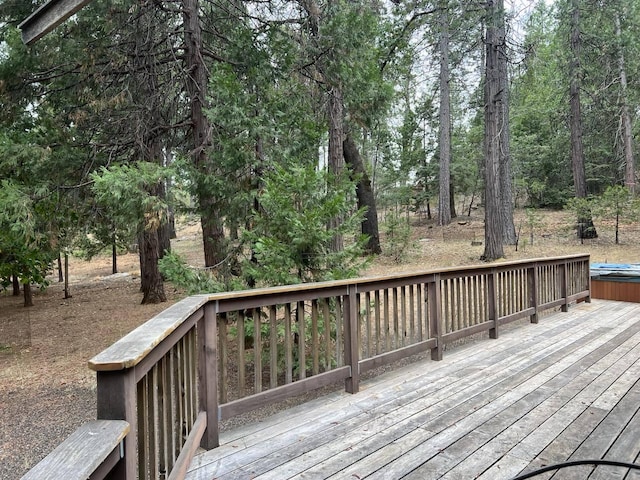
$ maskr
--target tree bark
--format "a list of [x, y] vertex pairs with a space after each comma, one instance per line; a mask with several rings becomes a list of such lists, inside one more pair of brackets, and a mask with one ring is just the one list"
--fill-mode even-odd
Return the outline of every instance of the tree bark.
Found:
[[[151, 228], [147, 227], [140, 235], [141, 239], [140, 253], [144, 267], [141, 273], [141, 281], [143, 297], [141, 304], [154, 304], [167, 301], [164, 289], [162, 277], [159, 272], [158, 266], [159, 252], [159, 248], [158, 229]], [[158, 222], [158, 219], [147, 221], [148, 225]]]
[[64, 281], [64, 277], [62, 267], [62, 263], [61, 254], [59, 251], [57, 260], [58, 270], [58, 282], [60, 282], [60, 283]]
[[30, 307], [34, 306], [33, 300], [33, 296], [31, 286], [31, 285], [27, 280], [27, 282], [23, 284], [24, 302], [24, 307]]
[[350, 166], [352, 174], [358, 176], [358, 182], [356, 186], [356, 192], [358, 203], [358, 208], [366, 208], [365, 216], [361, 224], [361, 232], [369, 237], [365, 248], [368, 253], [374, 254], [378, 254], [382, 253], [380, 243], [376, 203], [370, 180], [367, 173], [361, 156], [355, 143], [349, 134], [344, 141], [343, 148], [345, 163]]
[[20, 282], [18, 276], [14, 274], [13, 276], [12, 274], [12, 290], [13, 296], [20, 296]]
[[112, 274], [114, 274], [118, 273], [117, 260], [117, 249], [116, 238], [116, 234], [115, 231], [112, 235]]
[[498, 95], [499, 99], [497, 111], [500, 140], [499, 158], [500, 168], [499, 178], [500, 182], [502, 237], [502, 243], [509, 245], [516, 245], [516, 232], [513, 218], [514, 212], [514, 205], [512, 189], [512, 181], [510, 147], [509, 98], [508, 65], [508, 58], [506, 46], [506, 21], [504, 9], [504, 0], [498, 0], [496, 4], [496, 40], [498, 71]]
[[635, 165], [633, 142], [632, 119], [630, 114], [627, 90], [627, 80], [624, 51], [623, 51], [620, 13], [618, 12], [615, 17], [616, 38], [619, 51], [618, 61], [620, 81], [621, 115], [623, 145], [625, 164], [625, 185], [634, 196], [636, 188]]
[[455, 203], [455, 184], [451, 182], [450, 181], [449, 188], [450, 192], [449, 199], [449, 207], [451, 214], [451, 218], [453, 219], [457, 217], [457, 215]]
[[450, 179], [451, 147], [451, 127], [449, 71], [449, 20], [448, 9], [445, 5], [439, 16], [440, 36], [439, 42], [440, 64], [440, 98], [439, 121], [439, 192], [438, 225], [442, 226], [450, 224], [452, 216], [451, 211]]
[[[587, 191], [582, 136], [581, 107], [580, 93], [581, 83], [581, 47], [580, 24], [580, 9], [579, 0], [571, 0], [570, 41], [571, 58], [570, 65], [570, 122], [571, 154], [573, 178], [576, 198], [587, 198]], [[577, 219], [578, 223], [577, 234], [581, 239], [598, 237], [590, 214]]]
[[497, 17], [496, 12], [502, 5], [502, 0], [489, 0], [487, 4], [488, 22], [486, 33], [485, 77], [484, 94], [485, 111], [484, 154], [485, 212], [485, 249], [481, 259], [488, 261], [492, 261], [504, 256], [503, 245], [503, 230], [501, 210], [502, 202], [500, 190], [500, 147], [501, 143], [500, 134], [501, 105], [502, 99], [500, 90], [501, 86], [498, 58], [499, 38], [496, 25]]
[[[343, 174], [345, 161], [343, 148], [344, 136], [344, 112], [342, 92], [339, 87], [332, 87], [328, 93], [329, 140], [328, 167], [329, 173], [338, 178]], [[341, 234], [336, 233], [333, 238], [330, 247], [332, 251], [337, 252], [342, 251], [344, 247], [343, 238]], [[329, 221], [329, 228], [334, 229], [338, 228], [342, 223], [342, 218], [336, 217]]]
[[73, 297], [72, 296], [70, 292], [69, 281], [69, 257], [68, 253], [65, 253], [64, 258], [64, 278], [65, 276], [64, 283], [64, 299], [68, 299]]
[[185, 72], [186, 89], [190, 105], [190, 116], [192, 125], [193, 161], [199, 175], [198, 197], [203, 235], [205, 266], [210, 267], [219, 265], [225, 257], [226, 244], [223, 226], [223, 220], [215, 201], [214, 196], [207, 184], [210, 176], [216, 174], [207, 156], [207, 150], [211, 145], [211, 130], [209, 122], [204, 113], [208, 89], [208, 76], [206, 67], [204, 63], [202, 33], [199, 15], [199, 0], [182, 0], [185, 43]]
[[[140, 8], [144, 9], [138, 19], [138, 31], [136, 37], [134, 64], [137, 75], [137, 86], [142, 104], [137, 120], [136, 131], [137, 158], [152, 163], [163, 165], [162, 143], [157, 127], [162, 123], [160, 118], [163, 98], [159, 83], [155, 54], [155, 27], [152, 16], [155, 9], [153, 5], [142, 4]], [[142, 220], [139, 240], [142, 304], [158, 303], [166, 301], [162, 277], [157, 263], [161, 255], [159, 235], [163, 222], [156, 212], [146, 211]], [[162, 197], [163, 193], [162, 182], [146, 186], [147, 193], [153, 197]]]

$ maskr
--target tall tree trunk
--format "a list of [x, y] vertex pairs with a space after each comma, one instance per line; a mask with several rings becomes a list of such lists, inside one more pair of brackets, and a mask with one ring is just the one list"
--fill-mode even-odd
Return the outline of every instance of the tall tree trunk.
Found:
[[34, 306], [33, 300], [33, 296], [30, 282], [28, 280], [27, 282], [23, 284], [24, 303], [24, 307], [30, 307]]
[[508, 69], [508, 59], [506, 43], [506, 20], [504, 8], [504, 0], [498, 0], [496, 4], [496, 41], [499, 83], [498, 90], [499, 100], [497, 110], [500, 141], [499, 159], [500, 165], [499, 173], [500, 185], [502, 232], [502, 240], [505, 245], [516, 245], [516, 232], [513, 218], [514, 212], [514, 205], [512, 189], [511, 159], [510, 152], [509, 94]]
[[622, 38], [620, 12], [616, 12], [615, 23], [617, 45], [619, 50], [619, 55], [618, 59], [620, 82], [621, 116], [623, 144], [625, 164], [625, 185], [633, 195], [636, 190], [635, 165], [633, 142], [632, 121], [630, 113], [627, 92], [627, 79], [625, 61]]
[[361, 230], [363, 234], [367, 235], [368, 239], [366, 247], [367, 252], [373, 254], [378, 254], [382, 253], [380, 244], [376, 203], [371, 184], [362, 159], [355, 143], [350, 135], [347, 135], [344, 141], [343, 149], [345, 162], [349, 165], [352, 173], [358, 176], [358, 182], [356, 186], [356, 193], [358, 201], [358, 208], [366, 208], [365, 216], [361, 224]]
[[[328, 171], [338, 179], [343, 173], [344, 169], [344, 154], [343, 150], [344, 134], [344, 112], [342, 92], [339, 87], [332, 87], [328, 93], [329, 141], [328, 164]], [[335, 252], [342, 251], [344, 247], [343, 242], [343, 238], [341, 234], [335, 234], [331, 244], [331, 250]], [[341, 225], [342, 221], [341, 217], [336, 217], [330, 220], [329, 228], [335, 229]]]
[[[159, 258], [163, 258], [166, 252], [171, 252], [171, 226], [169, 222], [169, 211], [166, 212], [167, 218], [162, 221], [158, 229], [159, 251]], [[166, 200], [167, 196], [166, 186], [165, 186], [164, 182], [160, 182], [157, 187], [159, 197]]]
[[[581, 47], [580, 24], [580, 0], [571, 0], [570, 41], [571, 58], [570, 65], [570, 120], [571, 156], [574, 185], [576, 198], [587, 198], [587, 191], [582, 136], [581, 107], [580, 93], [581, 83]], [[590, 215], [579, 215], [577, 232], [578, 238], [597, 238], [597, 233]]]
[[182, 0], [185, 43], [185, 72], [186, 88], [190, 106], [190, 116], [192, 125], [193, 161], [195, 166], [199, 173], [199, 204], [203, 237], [205, 266], [210, 267], [218, 265], [222, 262], [226, 255], [226, 245], [223, 226], [223, 220], [215, 201], [214, 194], [208, 186], [208, 178], [215, 173], [215, 168], [208, 162], [207, 151], [211, 142], [211, 134], [209, 122], [204, 113], [204, 108], [207, 97], [208, 85], [208, 75], [204, 62], [201, 26], [199, 16], [199, 0]]
[[117, 248], [116, 237], [115, 228], [114, 231], [112, 235], [111, 243], [112, 251], [112, 274], [114, 274], [118, 273], [117, 260]]
[[[140, 8], [144, 9], [138, 19], [138, 30], [136, 38], [136, 55], [134, 59], [135, 70], [138, 80], [138, 89], [143, 103], [136, 125], [138, 156], [144, 161], [163, 164], [162, 146], [158, 127], [161, 123], [160, 117], [162, 94], [159, 89], [155, 53], [155, 38], [154, 33], [155, 27], [152, 16], [155, 9], [153, 5], [142, 4]], [[158, 303], [166, 301], [162, 277], [159, 270], [158, 261], [161, 255], [159, 235], [163, 223], [156, 212], [145, 212], [139, 239], [141, 279], [141, 290], [143, 294], [142, 304]], [[163, 193], [161, 181], [147, 187], [147, 192], [150, 196], [161, 197]]]
[[162, 277], [159, 272], [158, 263], [160, 245], [158, 235], [158, 229], [153, 227], [160, 219], [147, 219], [147, 226], [140, 236], [142, 240], [140, 251], [141, 256], [144, 256], [143, 262], [144, 268], [141, 272], [141, 281], [143, 297], [142, 304], [154, 304], [167, 301], [164, 289]]
[[502, 239], [503, 235], [503, 230], [501, 210], [502, 202], [500, 190], [500, 149], [501, 89], [498, 55], [499, 43], [499, 36], [497, 32], [497, 10], [502, 7], [502, 0], [488, 0], [487, 5], [488, 23], [486, 33], [486, 40], [484, 100], [485, 115], [484, 148], [485, 218], [485, 248], [482, 258], [486, 261], [491, 261], [504, 256]]
[[64, 299], [68, 299], [73, 297], [72, 296], [70, 292], [69, 281], [69, 257], [68, 253], [65, 252], [64, 259]]
[[20, 283], [19, 279], [17, 275], [13, 274], [12, 277], [12, 290], [13, 296], [20, 296]]
[[455, 203], [455, 184], [451, 182], [450, 183], [449, 188], [450, 192], [449, 199], [449, 208], [451, 213], [451, 217], [452, 219], [457, 217], [457, 215]]
[[59, 251], [57, 259], [58, 271], [58, 282], [60, 282], [60, 283], [64, 281], [64, 275], [63, 275], [61, 254]]
[[451, 127], [449, 71], [449, 20], [448, 7], [444, 5], [439, 17], [440, 35], [439, 43], [440, 63], [440, 98], [439, 121], [439, 194], [438, 225], [443, 226], [451, 223], [450, 169], [451, 157]]

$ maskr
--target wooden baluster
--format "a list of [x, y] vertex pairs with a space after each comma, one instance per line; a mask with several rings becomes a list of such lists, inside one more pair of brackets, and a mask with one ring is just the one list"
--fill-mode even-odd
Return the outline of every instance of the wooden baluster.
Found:
[[390, 315], [389, 304], [389, 293], [388, 289], [383, 290], [384, 298], [384, 314], [385, 336], [385, 352], [389, 352], [391, 349]]
[[410, 344], [416, 343], [416, 330], [415, 323], [416, 319], [415, 308], [415, 288], [420, 286], [413, 285], [408, 286], [409, 292], [409, 330]]
[[316, 376], [319, 372], [319, 350], [318, 319], [318, 307], [317, 300], [314, 299], [311, 304], [311, 312], [312, 344], [312, 374]]
[[371, 310], [371, 292], [367, 291], [365, 294], [365, 311], [366, 333], [367, 341], [366, 358], [371, 358], [374, 354], [374, 345], [373, 330]]
[[244, 327], [245, 319], [245, 312], [242, 310], [237, 312], [236, 324], [237, 336], [236, 340], [237, 348], [237, 357], [238, 379], [238, 398], [243, 398], [245, 395], [246, 370], [245, 365], [245, 331]]
[[292, 347], [292, 339], [291, 316], [291, 307], [289, 303], [285, 303], [284, 307], [285, 337], [284, 341], [285, 351], [285, 384], [290, 384], [293, 380], [293, 370]]
[[359, 383], [360, 379], [359, 368], [358, 343], [357, 335], [358, 325], [358, 301], [356, 287], [352, 285], [345, 297], [344, 314], [344, 329], [345, 361], [351, 368], [351, 376], [345, 380], [345, 390], [349, 393], [357, 393], [359, 390]]
[[539, 280], [538, 275], [538, 270], [539, 268], [537, 264], [535, 264], [528, 269], [528, 281], [529, 303], [529, 307], [534, 309], [533, 313], [530, 317], [530, 323], [538, 323], [538, 284]]
[[380, 296], [380, 291], [376, 290], [374, 293], [375, 313], [375, 327], [376, 335], [375, 333], [376, 350], [376, 354], [382, 353], [382, 338], [383, 338], [381, 330], [381, 319]]
[[262, 387], [262, 333], [261, 308], [254, 308], [253, 311], [254, 336], [253, 345], [254, 367], [254, 393], [262, 393]]
[[298, 355], [299, 375], [299, 379], [303, 379], [306, 378], [306, 338], [305, 317], [304, 302], [299, 301], [297, 304], [297, 313], [296, 311], [298, 330]]
[[489, 331], [490, 338], [497, 339], [499, 334], [499, 322], [497, 304], [498, 304], [497, 293], [497, 278], [499, 275], [494, 268], [488, 275], [487, 282], [487, 293], [488, 315], [488, 320], [493, 322], [493, 326]]
[[401, 314], [400, 341], [400, 346], [405, 346], [407, 339], [407, 310], [406, 306], [407, 302], [406, 287], [407, 286], [403, 285], [400, 290]]
[[228, 374], [228, 342], [227, 319], [227, 314], [224, 313], [218, 317], [218, 329], [219, 331], [218, 340], [220, 355], [219, 354], [220, 362], [220, 376], [219, 389], [220, 403], [228, 403], [228, 390], [227, 386]]
[[423, 322], [424, 322], [423, 307], [423, 292], [424, 284], [417, 284], [416, 287], [416, 293], [417, 295], [416, 299], [417, 315], [417, 341], [421, 342], [425, 340], [424, 330], [425, 330]]
[[272, 389], [277, 387], [278, 383], [278, 349], [277, 326], [277, 313], [276, 306], [272, 305], [269, 308], [270, 341], [270, 383], [270, 388]]
[[436, 274], [433, 282], [427, 284], [427, 289], [429, 312], [429, 329], [430, 337], [436, 339], [436, 346], [431, 349], [431, 360], [442, 360], [443, 356], [442, 327], [442, 320], [441, 311], [442, 307], [441, 300], [441, 290], [440, 292], [441, 281], [440, 276]]
[[393, 315], [393, 330], [394, 334], [393, 347], [395, 349], [399, 348], [400, 344], [399, 329], [399, 315], [400, 315], [398, 307], [398, 288], [393, 288], [392, 291]]
[[339, 297], [335, 297], [336, 307], [336, 320], [335, 324], [336, 332], [336, 363], [338, 367], [344, 366], [345, 346], [343, 342], [343, 336], [344, 320], [342, 298], [338, 296]]
[[569, 307], [568, 288], [568, 269], [567, 262], [563, 262], [559, 267], [560, 273], [560, 298], [565, 299], [561, 307], [561, 312], [567, 312]]
[[331, 335], [332, 331], [331, 318], [328, 300], [326, 299], [322, 299], [322, 308], [324, 324], [325, 356], [325, 370], [328, 371], [332, 369], [332, 360]]

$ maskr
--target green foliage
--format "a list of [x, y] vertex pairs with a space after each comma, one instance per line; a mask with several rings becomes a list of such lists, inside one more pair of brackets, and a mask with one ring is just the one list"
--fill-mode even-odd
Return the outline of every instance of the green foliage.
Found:
[[618, 185], [608, 187], [601, 196], [593, 198], [591, 202], [593, 214], [604, 219], [613, 219], [615, 222], [615, 243], [619, 244], [619, 229], [620, 223], [628, 223], [633, 221], [637, 221], [640, 214], [640, 204], [628, 188]]
[[569, 162], [569, 133], [566, 122], [568, 78], [562, 74], [562, 61], [557, 52], [562, 49], [554, 32], [556, 24], [552, 11], [541, 2], [529, 18], [525, 42], [528, 50], [513, 83], [510, 108], [511, 118], [511, 150], [517, 179], [516, 184], [530, 206], [538, 208], [542, 207], [561, 208], [571, 196], [572, 177]]
[[154, 163], [146, 162], [139, 162], [134, 165], [116, 165], [109, 168], [102, 167], [99, 173], [92, 173], [93, 189], [97, 203], [104, 207], [113, 223], [120, 230], [135, 230], [140, 225], [146, 229], [157, 229], [161, 223], [166, 221], [166, 215], [167, 203], [157, 195], [157, 186], [168, 178], [170, 171]]
[[[291, 310], [291, 338], [287, 339], [284, 319], [280, 317], [276, 325], [277, 365], [278, 369], [281, 373], [286, 367], [285, 343], [292, 345], [291, 356], [292, 367], [294, 375], [299, 375], [301, 366], [300, 352], [296, 347], [300, 341], [300, 329], [297, 308]], [[330, 313], [329, 324], [329, 332], [325, 332], [325, 322], [320, 318], [316, 325], [316, 336], [323, 339], [318, 344], [318, 357], [320, 371], [325, 371], [336, 366], [335, 349], [336, 321], [336, 304], [335, 299], [327, 299]], [[231, 337], [237, 338], [238, 330], [237, 315], [244, 313], [243, 322], [243, 330], [245, 348], [250, 349], [254, 348], [255, 336], [255, 323], [252, 309], [239, 313], [233, 313], [228, 316], [231, 325], [228, 331]], [[270, 323], [263, 312], [259, 322], [260, 333], [262, 341], [261, 349], [263, 365], [268, 364], [271, 358], [271, 337]], [[312, 316], [306, 311], [302, 313], [304, 320], [304, 344], [308, 350], [313, 340], [314, 333]], [[306, 353], [305, 360], [305, 370], [311, 373], [313, 365], [313, 356]], [[326, 351], [327, 343], [325, 335], [330, 335], [329, 347], [330, 351]], [[246, 352], [247, 360], [251, 361], [253, 357], [252, 352]], [[330, 365], [326, 364], [328, 356]]]
[[[353, 184], [345, 178], [330, 180], [327, 173], [317, 171], [314, 166], [302, 166], [294, 165], [288, 168], [276, 166], [267, 173], [259, 198], [260, 209], [254, 212], [253, 229], [245, 231], [244, 238], [252, 250], [253, 258], [244, 262], [243, 267], [245, 274], [261, 285], [276, 285], [347, 278], [356, 275], [365, 262], [362, 257], [365, 238], [354, 233], [359, 227], [363, 212], [351, 212], [351, 199], [354, 189]], [[330, 248], [331, 241], [337, 233], [354, 236], [354, 242], [347, 242], [343, 251], [333, 253]], [[329, 220], [341, 215], [344, 223], [334, 228], [328, 228]], [[326, 189], [328, 184], [335, 186], [330, 190]]]
[[17, 276], [22, 284], [35, 283], [45, 288], [47, 284], [46, 275], [55, 256], [51, 248], [48, 236], [43, 233], [43, 219], [38, 216], [37, 207], [23, 187], [8, 180], [1, 180], [0, 185], [0, 282], [5, 289], [10, 284], [12, 276]]
[[221, 282], [216, 279], [211, 271], [201, 269], [192, 267], [187, 264], [184, 259], [177, 254], [172, 252], [165, 252], [164, 256], [158, 260], [159, 268], [160, 272], [166, 280], [172, 283], [177, 287], [185, 290], [189, 295], [221, 292], [237, 289], [238, 285], [231, 285]]
[[542, 216], [538, 210], [534, 208], [526, 208], [525, 213], [526, 225], [529, 231], [530, 235], [530, 244], [533, 245], [534, 243], [534, 236], [535, 230], [541, 228], [544, 224], [544, 220]]
[[387, 217], [384, 225], [385, 237], [385, 254], [393, 258], [396, 263], [400, 263], [405, 260], [408, 253], [412, 245], [411, 240], [411, 228], [408, 222], [401, 217], [397, 212], [391, 212]]

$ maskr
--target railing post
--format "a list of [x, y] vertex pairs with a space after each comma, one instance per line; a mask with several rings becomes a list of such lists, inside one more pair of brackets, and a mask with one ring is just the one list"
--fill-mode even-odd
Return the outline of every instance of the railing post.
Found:
[[358, 320], [357, 285], [350, 285], [345, 297], [344, 320], [344, 339], [345, 361], [351, 368], [351, 376], [345, 380], [345, 390], [349, 393], [357, 393], [359, 390], [359, 363], [358, 340], [357, 336], [358, 328]]
[[435, 274], [433, 283], [427, 283], [427, 289], [429, 312], [429, 324], [430, 336], [436, 339], [436, 347], [431, 349], [431, 360], [441, 361], [443, 357], [443, 352], [441, 320], [441, 303], [440, 280], [440, 274]]
[[528, 273], [527, 278], [528, 282], [529, 302], [529, 307], [534, 309], [533, 313], [530, 317], [530, 323], [538, 324], [538, 268], [537, 263], [534, 263], [533, 266], [528, 269]]
[[499, 335], [499, 327], [497, 303], [496, 269], [492, 269], [487, 278], [487, 294], [488, 316], [488, 320], [493, 322], [493, 326], [489, 331], [489, 337], [492, 339], [497, 339]]
[[566, 260], [561, 264], [560, 273], [560, 281], [561, 297], [564, 301], [561, 306], [561, 312], [568, 312], [568, 288], [567, 281], [568, 283], [567, 272], [567, 264]]
[[197, 326], [198, 348], [199, 356], [198, 360], [199, 404], [199, 411], [206, 411], [207, 426], [201, 441], [201, 447], [208, 450], [219, 446], [219, 431], [218, 396], [217, 392], [218, 380], [217, 349], [217, 313], [214, 304], [210, 303], [204, 306], [204, 316], [198, 322]]
[[110, 480], [136, 480], [138, 472], [137, 438], [138, 434], [137, 419], [137, 392], [134, 368], [124, 370], [112, 371], [97, 371], [97, 420], [126, 420], [130, 425], [130, 430], [124, 441], [124, 458], [111, 473]]
[[591, 285], [590, 264], [590, 258], [587, 258], [583, 263], [583, 271], [586, 276], [586, 281], [585, 281], [589, 294], [585, 299], [586, 303], [591, 303]]

